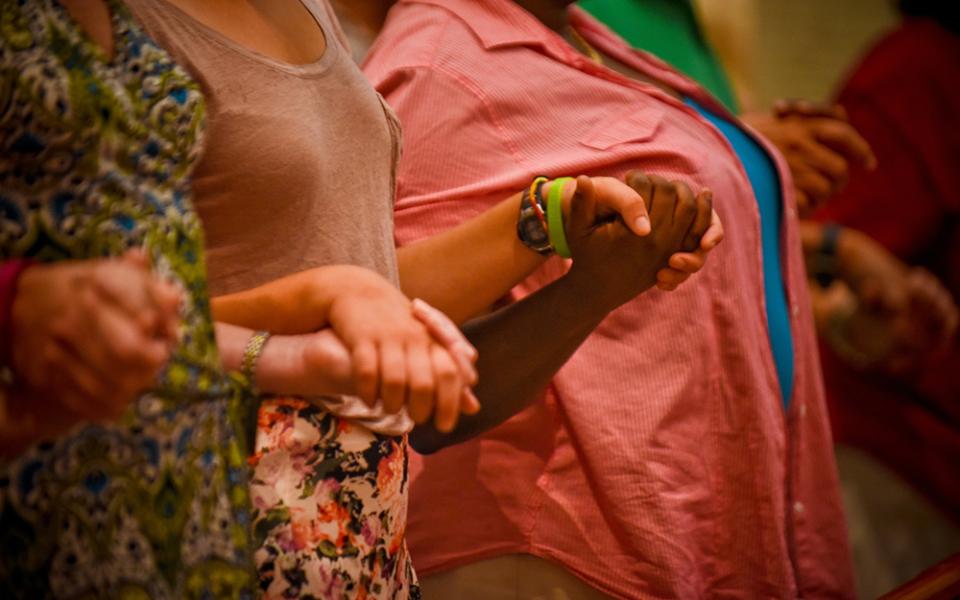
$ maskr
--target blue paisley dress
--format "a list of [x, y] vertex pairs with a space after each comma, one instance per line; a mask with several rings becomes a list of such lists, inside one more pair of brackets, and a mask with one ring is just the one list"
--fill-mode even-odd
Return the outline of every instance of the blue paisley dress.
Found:
[[182, 311], [182, 341], [152, 391], [135, 401], [120, 424], [78, 426], [70, 435], [35, 446], [15, 459], [0, 463], [0, 598], [253, 598], [256, 585], [252, 556], [246, 440], [255, 425], [246, 407], [254, 405], [243, 381], [221, 371], [206, 289], [201, 227], [190, 202], [190, 175], [201, 148], [204, 117], [204, 101], [197, 85], [135, 24], [123, 4], [110, 1], [116, 54], [108, 59], [55, 0], [0, 0], [0, 258], [27, 257], [49, 261], [115, 256], [134, 246], [147, 249], [156, 271], [184, 286], [187, 298]]

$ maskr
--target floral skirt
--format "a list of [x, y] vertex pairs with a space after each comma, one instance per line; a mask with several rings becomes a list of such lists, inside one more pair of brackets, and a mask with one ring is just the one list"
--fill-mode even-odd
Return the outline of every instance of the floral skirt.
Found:
[[259, 415], [251, 487], [254, 510], [255, 559], [264, 598], [298, 598], [324, 600], [415, 600], [421, 597], [405, 542], [407, 507], [407, 439], [383, 435], [336, 416], [321, 407], [299, 399], [272, 399], [263, 401]]

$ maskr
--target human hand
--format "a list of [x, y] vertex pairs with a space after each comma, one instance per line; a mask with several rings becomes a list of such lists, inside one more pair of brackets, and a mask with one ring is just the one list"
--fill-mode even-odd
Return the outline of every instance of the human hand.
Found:
[[[630, 186], [649, 202], [652, 232], [642, 238], [633, 234], [620, 221], [598, 222], [594, 187], [591, 180], [585, 177], [578, 178], [576, 196], [571, 211], [569, 242], [573, 255], [573, 265], [568, 276], [590, 291], [590, 297], [600, 303], [601, 310], [608, 312], [658, 283], [658, 272], [669, 268], [670, 259], [693, 240], [702, 244], [713, 218], [709, 193], [702, 193], [695, 197], [686, 185], [654, 176], [649, 177], [634, 171], [626, 177]], [[720, 224], [710, 235], [709, 245], [714, 246], [722, 235]], [[683, 257], [682, 263], [688, 262], [690, 257]]]
[[958, 308], [949, 293], [936, 277], [924, 269], [907, 265], [870, 237], [860, 232], [846, 228], [841, 231], [837, 244], [837, 254], [840, 277], [854, 295], [857, 308], [854, 323], [864, 324], [858, 337], [884, 340], [884, 344], [871, 344], [875, 348], [884, 347], [884, 352], [873, 352], [874, 362], [893, 372], [903, 373], [910, 370], [922, 362], [929, 353], [942, 349], [954, 339], [958, 324]]
[[869, 145], [847, 120], [846, 112], [839, 106], [826, 106], [804, 101], [780, 101], [771, 114], [755, 113], [744, 115], [742, 119], [770, 140], [783, 154], [791, 170], [796, 188], [797, 204], [801, 211], [807, 211], [826, 201], [841, 190], [847, 183], [851, 165], [872, 169], [876, 167], [876, 159]]
[[[623, 181], [610, 177], [589, 177], [593, 187], [593, 195], [596, 205], [596, 225], [619, 220], [633, 233], [638, 236], [647, 236], [651, 231], [651, 224], [646, 199]], [[564, 201], [563, 205], [564, 223], [570, 224], [572, 200], [578, 186], [570, 183], [564, 190]], [[547, 194], [554, 181], [544, 184], [543, 195]]]
[[413, 304], [396, 288], [370, 270], [354, 269], [344, 281], [341, 291], [331, 304], [329, 314], [330, 325], [350, 351], [357, 395], [371, 405], [379, 398], [387, 412], [396, 413], [406, 404], [410, 416], [416, 423], [424, 423], [433, 415], [435, 425], [439, 431], [451, 431], [455, 426], [460, 411], [468, 413], [480, 409], [467, 400], [469, 389], [478, 380], [474, 366], [475, 352], [468, 343], [446, 343], [442, 335], [431, 335], [431, 329], [415, 316]]
[[927, 353], [945, 350], [956, 337], [959, 317], [957, 305], [949, 292], [933, 274], [923, 268], [913, 267], [908, 272], [906, 279], [906, 286], [908, 301], [906, 316], [898, 328], [896, 355], [892, 357], [888, 367], [895, 371], [902, 371], [911, 369], [924, 358]]
[[138, 394], [149, 387], [168, 358], [178, 337], [180, 290], [152, 274], [146, 257], [141, 251], [130, 251], [123, 258], [68, 261], [30, 267], [20, 278], [11, 313], [11, 359], [19, 390], [16, 396], [35, 402], [50, 402], [57, 406], [23, 408], [49, 412], [51, 418], [63, 417], [66, 421], [113, 419], [118, 417]]

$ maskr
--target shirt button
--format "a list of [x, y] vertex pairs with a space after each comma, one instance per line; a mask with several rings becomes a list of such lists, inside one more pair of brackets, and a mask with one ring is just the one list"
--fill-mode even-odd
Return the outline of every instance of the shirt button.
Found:
[[807, 412], [807, 408], [805, 403], [800, 403], [799, 408], [799, 413], [801, 417], [805, 417]]
[[798, 318], [800, 314], [800, 308], [798, 304], [794, 303], [792, 306], [792, 314], [794, 318]]
[[797, 217], [797, 213], [795, 209], [791, 207], [787, 209], [787, 213], [789, 217], [791, 220], [795, 220]]
[[794, 505], [794, 509], [795, 513], [800, 514], [804, 513], [805, 507], [803, 503], [798, 501]]

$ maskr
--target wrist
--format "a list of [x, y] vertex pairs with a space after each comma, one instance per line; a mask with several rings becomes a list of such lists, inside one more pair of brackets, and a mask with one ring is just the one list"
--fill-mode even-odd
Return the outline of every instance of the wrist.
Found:
[[297, 384], [306, 370], [304, 363], [304, 347], [303, 336], [292, 336], [276, 335], [271, 338], [270, 343], [265, 346], [258, 361], [257, 370], [257, 386], [259, 392], [270, 395], [287, 394], [297, 394], [301, 392], [301, 386]]
[[559, 289], [563, 298], [568, 299], [568, 305], [575, 306], [578, 312], [579, 319], [586, 322], [599, 324], [608, 314], [622, 303], [614, 299], [605, 297], [605, 295], [598, 292], [595, 279], [591, 274], [583, 272], [577, 268], [575, 261], [573, 267], [563, 276], [554, 283]]
[[847, 238], [848, 230], [835, 223], [826, 223], [821, 226], [817, 232], [815, 242], [812, 246], [813, 252], [808, 255], [808, 269], [810, 274], [823, 289], [829, 288], [841, 274], [842, 257], [840, 251], [840, 243]]

